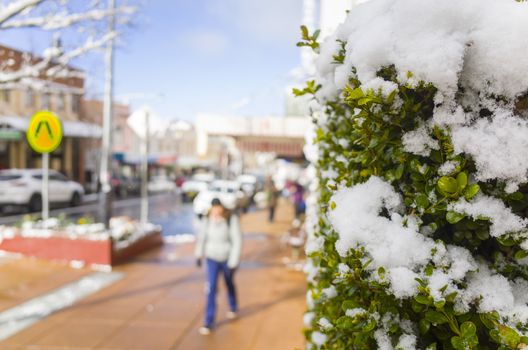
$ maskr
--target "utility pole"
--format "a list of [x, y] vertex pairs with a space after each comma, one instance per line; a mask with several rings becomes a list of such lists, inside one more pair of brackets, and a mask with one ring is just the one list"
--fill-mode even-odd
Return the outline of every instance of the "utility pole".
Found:
[[141, 196], [140, 219], [140, 223], [145, 226], [148, 222], [148, 156], [149, 152], [150, 132], [150, 110], [146, 107], [144, 113], [145, 136], [142, 141], [141, 150], [142, 157], [141, 168]]
[[[113, 119], [113, 82], [114, 60], [114, 39], [111, 39], [106, 46], [105, 59], [105, 81], [104, 90], [103, 113], [103, 128], [100, 173], [99, 177], [101, 188], [99, 195], [99, 217], [108, 229], [110, 219], [112, 216], [112, 188], [111, 184], [112, 166], [112, 141]], [[108, 24], [108, 29], [109, 33], [113, 33], [115, 29], [115, 0], [108, 0], [108, 6], [110, 13]]]

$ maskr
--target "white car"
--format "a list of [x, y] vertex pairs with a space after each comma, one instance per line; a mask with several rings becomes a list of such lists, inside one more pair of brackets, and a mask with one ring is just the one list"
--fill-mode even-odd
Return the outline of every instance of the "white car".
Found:
[[258, 179], [255, 175], [247, 174], [242, 174], [237, 177], [237, 181], [241, 183], [241, 186], [245, 193], [252, 197], [256, 192]]
[[175, 191], [176, 187], [176, 183], [165, 176], [154, 176], [149, 182], [147, 186], [148, 190], [148, 192], [152, 193], [171, 192]]
[[212, 182], [208, 190], [200, 192], [193, 201], [193, 207], [195, 214], [201, 216], [207, 214], [211, 206], [211, 203], [214, 198], [218, 198], [224, 207], [230, 210], [244, 207], [248, 201], [246, 195], [241, 189], [240, 183], [236, 181], [218, 180]]
[[191, 200], [197, 196], [200, 192], [205, 191], [207, 190], [209, 186], [208, 182], [195, 180], [187, 180], [182, 184], [181, 189], [182, 194], [187, 198], [191, 199]]
[[[12, 205], [19, 206], [26, 206], [32, 211], [39, 211], [42, 207], [42, 169], [11, 169], [0, 171], [0, 206]], [[70, 180], [62, 174], [53, 170], [49, 170], [49, 202], [52, 204], [68, 204], [75, 207], [81, 203], [84, 190], [82, 186], [78, 183]]]

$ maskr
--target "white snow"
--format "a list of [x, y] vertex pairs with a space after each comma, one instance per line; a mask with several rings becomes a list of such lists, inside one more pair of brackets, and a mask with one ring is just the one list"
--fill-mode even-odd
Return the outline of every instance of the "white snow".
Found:
[[416, 344], [417, 340], [415, 335], [407, 334], [403, 334], [399, 339], [398, 343], [396, 347], [397, 349], [408, 350], [415, 350], [416, 348]]
[[322, 317], [324, 318], [319, 319], [318, 323], [321, 328], [327, 330], [325, 329], [329, 329], [333, 327], [332, 323], [326, 318]]
[[[459, 83], [468, 88], [513, 98], [525, 90], [528, 85], [528, 76], [518, 73], [528, 71], [528, 42], [524, 39], [528, 29], [528, 17], [527, 4], [513, 1], [493, 0], [447, 0], [443, 1], [427, 0], [376, 0], [359, 5], [351, 11], [345, 22], [321, 45], [320, 54], [316, 62], [319, 75], [317, 81], [324, 86], [318, 93], [322, 100], [336, 96], [348, 81], [352, 66], [356, 68], [358, 77], [364, 85], [376, 78], [376, 71], [383, 66], [394, 64], [402, 82], [408, 83], [407, 72], [413, 72], [412, 81], [420, 80], [433, 83], [446, 96], [453, 96]], [[347, 41], [345, 65], [333, 65], [333, 55], [340, 49], [336, 39]]]
[[478, 171], [475, 178], [480, 181], [485, 181], [497, 178], [505, 181], [509, 181], [516, 184], [528, 182], [528, 157], [524, 156], [528, 153], [528, 122], [520, 117], [513, 116], [511, 112], [500, 110], [491, 121], [487, 119], [480, 119], [472, 125], [456, 128], [451, 132], [456, 153], [465, 153], [469, 155], [475, 160]]
[[315, 317], [315, 313], [313, 312], [306, 312], [303, 317], [303, 322], [305, 327], [310, 327], [312, 322], [313, 321]]
[[428, 156], [431, 150], [438, 150], [439, 146], [438, 141], [434, 140], [429, 134], [427, 129], [423, 124], [415, 130], [408, 132], [404, 134], [402, 140], [404, 147], [406, 151], [417, 155], [424, 156]]
[[333, 286], [331, 286], [322, 290], [322, 294], [327, 298], [330, 299], [335, 297], [338, 295], [337, 292], [336, 288]]
[[456, 168], [459, 164], [455, 161], [446, 161], [446, 162], [442, 164], [439, 168], [438, 173], [439, 171], [439, 175], [444, 176], [450, 175]]
[[318, 346], [321, 346], [326, 343], [327, 337], [326, 335], [320, 332], [316, 331], [313, 331], [311, 337], [313, 343]]
[[463, 213], [475, 219], [482, 217], [489, 218], [491, 222], [490, 235], [494, 237], [499, 237], [507, 233], [513, 233], [525, 229], [528, 224], [528, 220], [515, 215], [501, 200], [481, 194], [478, 194], [473, 200], [469, 202], [462, 198], [456, 203], [449, 205], [449, 209], [459, 213]]
[[404, 267], [396, 267], [388, 270], [388, 274], [391, 285], [391, 289], [393, 293], [397, 298], [401, 298], [410, 297], [417, 294], [417, 289], [419, 285], [415, 278], [421, 277], [408, 268]]
[[[396, 211], [401, 204], [401, 198], [394, 190], [391, 185], [376, 177], [371, 177], [367, 182], [336, 192], [332, 199], [336, 204], [336, 208], [330, 211], [328, 215], [333, 226], [339, 234], [339, 239], [335, 246], [341, 256], [347, 256], [349, 250], [359, 244], [365, 247], [373, 258], [375, 267], [382, 266], [388, 268], [405, 267], [412, 268], [426, 263], [430, 259], [432, 249], [435, 245], [433, 241], [417, 233], [414, 229], [403, 225], [403, 219]], [[384, 207], [392, 217], [390, 219], [379, 215]]]
[[361, 308], [353, 308], [355, 309], [350, 309], [346, 310], [345, 315], [349, 317], [354, 318], [357, 316], [366, 314], [367, 312], [365, 309]]
[[381, 350], [393, 350], [393, 347], [390, 338], [384, 329], [377, 329], [374, 334], [374, 337], [378, 345], [378, 349]]

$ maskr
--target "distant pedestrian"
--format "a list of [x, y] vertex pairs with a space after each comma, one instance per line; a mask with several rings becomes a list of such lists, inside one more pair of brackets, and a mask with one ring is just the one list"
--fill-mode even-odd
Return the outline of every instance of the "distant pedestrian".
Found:
[[202, 260], [205, 257], [207, 274], [207, 294], [205, 318], [204, 325], [199, 330], [201, 334], [205, 335], [209, 334], [213, 328], [216, 314], [216, 299], [218, 279], [221, 272], [224, 276], [225, 282], [227, 287], [230, 310], [226, 315], [228, 319], [232, 319], [236, 318], [237, 308], [237, 299], [234, 281], [234, 273], [238, 266], [240, 260], [242, 241], [242, 236], [240, 230], [238, 217], [224, 208], [219, 199], [216, 198], [212, 200], [212, 206], [208, 214], [202, 221], [201, 229], [198, 234], [195, 252], [197, 266], [201, 268]]
[[306, 205], [304, 197], [304, 190], [303, 186], [298, 183], [295, 183], [293, 187], [292, 199], [293, 201], [295, 213], [295, 218], [300, 219], [305, 213], [306, 209]]
[[278, 200], [280, 192], [279, 192], [271, 179], [269, 179], [266, 190], [266, 197], [268, 209], [268, 219], [269, 223], [274, 221], [275, 213], [278, 202]]

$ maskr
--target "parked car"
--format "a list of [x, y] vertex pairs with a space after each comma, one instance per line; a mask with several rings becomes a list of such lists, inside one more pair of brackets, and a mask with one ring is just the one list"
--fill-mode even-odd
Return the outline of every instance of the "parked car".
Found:
[[149, 181], [148, 186], [148, 191], [152, 193], [171, 192], [175, 191], [176, 189], [176, 185], [174, 181], [170, 179], [165, 176], [159, 175], [161, 176], [155, 176]]
[[183, 183], [183, 184], [181, 188], [183, 200], [186, 201], [191, 201], [201, 192], [207, 190], [209, 185], [207, 182], [194, 180], [188, 180]]
[[[42, 169], [10, 169], [0, 171], [0, 206], [12, 205], [17, 206], [26, 206], [32, 211], [38, 211], [42, 209]], [[73, 206], [77, 206], [81, 204], [84, 191], [82, 185], [69, 179], [62, 174], [53, 170], [49, 170], [49, 200], [50, 204], [67, 204]]]
[[191, 179], [187, 180], [182, 184], [181, 189], [182, 196], [184, 201], [192, 201], [199, 193], [208, 189], [209, 185], [214, 179], [214, 174], [210, 173], [199, 173], [194, 175]]
[[210, 208], [212, 200], [215, 198], [219, 199], [224, 207], [230, 210], [234, 210], [240, 208], [245, 209], [249, 204], [249, 199], [246, 194], [242, 191], [240, 182], [235, 181], [217, 180], [212, 182], [208, 189], [199, 193], [193, 201], [193, 208], [195, 213], [199, 216], [206, 215]]
[[255, 194], [257, 190], [258, 180], [256, 176], [255, 175], [247, 174], [242, 174], [237, 177], [237, 181], [242, 184], [241, 185], [242, 190], [249, 196], [251, 197]]
[[129, 177], [122, 175], [113, 175], [111, 181], [112, 187], [116, 196], [123, 198], [132, 195], [137, 195], [140, 193], [141, 185], [141, 179], [134, 177]]

